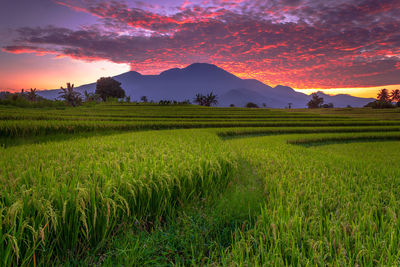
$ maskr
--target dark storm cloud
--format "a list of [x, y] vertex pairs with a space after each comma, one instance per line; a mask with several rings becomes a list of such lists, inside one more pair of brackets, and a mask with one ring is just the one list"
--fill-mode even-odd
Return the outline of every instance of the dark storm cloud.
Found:
[[207, 1], [196, 3], [188, 3], [167, 14], [137, 7], [130, 7], [125, 3], [114, 1], [101, 2], [87, 0], [83, 6], [80, 2], [63, 2], [63, 4], [99, 17], [100, 25], [74, 30], [53, 27], [41, 28], [22, 28], [18, 30], [19, 38], [15, 44], [4, 48], [7, 52], [25, 52], [50, 53], [86, 60], [96, 60], [105, 59], [120, 63], [130, 63], [133, 69], [146, 72], [156, 66], [157, 69], [203, 61], [212, 62], [238, 74], [251, 73], [264, 82], [274, 84], [282, 83], [299, 88], [320, 87], [318, 88], [376, 86], [400, 83], [400, 2], [392, 0], [374, 1], [306, 1], [296, 0], [274, 1]]

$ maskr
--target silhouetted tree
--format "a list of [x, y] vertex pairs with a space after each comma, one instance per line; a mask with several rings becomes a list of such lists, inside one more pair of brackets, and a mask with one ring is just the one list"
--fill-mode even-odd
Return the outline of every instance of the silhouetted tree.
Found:
[[258, 108], [258, 105], [252, 102], [248, 102], [245, 106], [245, 107], [250, 108]]
[[121, 83], [115, 80], [111, 77], [103, 77], [99, 79], [98, 78], [96, 85], [96, 89], [95, 94], [99, 95], [100, 98], [104, 101], [105, 101], [109, 98], [124, 98], [125, 96], [125, 92], [121, 87]]
[[365, 107], [369, 107], [377, 109], [390, 108], [394, 108], [394, 104], [393, 106], [392, 103], [388, 102], [384, 102], [376, 100], [376, 101], [369, 102], [369, 103], [364, 106]]
[[387, 89], [384, 88], [379, 91], [377, 97], [377, 101], [372, 102], [367, 105], [373, 108], [391, 108], [395, 107], [391, 104], [392, 100]]
[[377, 96], [377, 100], [369, 103], [364, 107], [381, 108], [394, 108], [394, 106], [392, 103], [392, 101], [399, 101], [400, 97], [400, 91], [398, 90], [393, 90], [389, 95], [389, 91], [388, 90], [384, 88], [379, 91]]
[[204, 95], [200, 94], [196, 94], [196, 96], [194, 100], [194, 102], [200, 104], [198, 105], [206, 106], [210, 106], [218, 103], [217, 96], [218, 95], [214, 95], [213, 92], [208, 93], [210, 94]]
[[147, 103], [148, 101], [148, 100], [147, 96], [142, 96], [140, 99], [141, 101]]
[[230, 104], [230, 107], [235, 107], [235, 105], [234, 104]]
[[379, 91], [377, 96], [377, 100], [381, 102], [388, 102], [390, 99], [388, 90], [384, 88]]
[[211, 93], [207, 94], [205, 98], [205, 106], [210, 106], [214, 104], [217, 104], [218, 103], [217, 96], [218, 95], [214, 95], [211, 91]]
[[204, 97], [202, 94], [196, 94], [194, 101], [194, 102], [200, 104], [198, 105], [203, 105], [203, 101]]
[[314, 93], [310, 96], [312, 96], [312, 98], [307, 104], [308, 108], [320, 108], [323, 103], [323, 101], [324, 101], [322, 97], [319, 97], [317, 93]]
[[292, 105], [292, 103], [288, 103], [288, 109], [291, 109]]
[[262, 103], [262, 105], [265, 109], [267, 107], [266, 103]]
[[67, 88], [65, 88], [61, 87], [62, 92], [58, 93], [61, 95], [59, 97], [65, 100], [67, 104], [68, 104], [75, 107], [76, 106], [77, 106], [82, 103], [81, 94], [78, 92], [74, 91], [74, 84], [68, 83], [67, 84]]
[[397, 104], [398, 105], [399, 105], [400, 97], [400, 90], [398, 89], [394, 89], [396, 90], [392, 90], [390, 95], [391, 99], [392, 102], [396, 102]]
[[28, 91], [26, 95], [28, 100], [33, 102], [37, 101], [37, 96], [36, 92], [37, 90], [36, 88], [34, 89], [31, 88], [29, 92]]

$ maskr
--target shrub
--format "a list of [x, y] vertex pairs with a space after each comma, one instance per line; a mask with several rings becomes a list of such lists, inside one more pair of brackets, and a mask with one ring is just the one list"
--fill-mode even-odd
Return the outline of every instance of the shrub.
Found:
[[250, 108], [257, 108], [260, 107], [256, 104], [252, 102], [248, 102], [245, 106], [245, 107]]
[[373, 101], [365, 105], [364, 107], [370, 107], [376, 109], [393, 108], [394, 108], [394, 105], [392, 103], [384, 101], [380, 101], [376, 100], [377, 101]]
[[218, 103], [217, 96], [218, 95], [214, 95], [213, 92], [208, 93], [210, 94], [206, 94], [208, 95], [197, 94], [194, 100], [194, 102], [200, 104], [198, 105], [206, 106], [210, 106]]
[[329, 103], [328, 104], [324, 104], [323, 103], [322, 108], [334, 108], [334, 104], [333, 103]]

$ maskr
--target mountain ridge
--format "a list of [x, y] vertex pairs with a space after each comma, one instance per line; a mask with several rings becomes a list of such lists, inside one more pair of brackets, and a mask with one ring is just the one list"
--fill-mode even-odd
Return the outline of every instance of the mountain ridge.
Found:
[[[291, 102], [293, 108], [305, 108], [311, 96], [296, 91], [292, 88], [284, 85], [279, 85], [272, 87], [261, 82], [255, 79], [242, 79], [227, 71], [215, 65], [206, 63], [194, 63], [184, 68], [174, 68], [166, 70], [157, 75], [143, 75], [135, 71], [131, 71], [114, 76], [113, 78], [120, 82], [127, 95], [130, 96], [132, 101], [139, 101], [141, 96], [147, 96], [148, 98], [157, 102], [161, 100], [176, 100], [180, 101], [188, 99], [192, 100], [197, 93], [207, 94], [211, 91], [218, 96], [219, 106], [228, 106], [232, 104], [236, 106], [243, 106], [248, 102], [253, 102], [261, 106], [264, 104], [268, 107], [273, 108], [284, 108]], [[331, 102], [337, 107], [345, 107], [349, 105], [355, 107], [361, 107], [375, 99], [369, 98], [361, 98], [343, 94], [336, 96], [332, 96], [319, 92], [325, 99], [326, 103]], [[39, 91], [38, 94], [43, 97], [53, 99], [58, 97], [59, 88], [54, 90], [49, 90]], [[95, 92], [96, 82], [76, 87], [77, 91], [83, 93], [84, 91], [91, 92]]]

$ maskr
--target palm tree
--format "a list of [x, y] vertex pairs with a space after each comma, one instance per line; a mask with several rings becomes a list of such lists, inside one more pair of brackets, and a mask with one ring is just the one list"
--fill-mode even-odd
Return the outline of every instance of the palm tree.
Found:
[[203, 95], [198, 93], [199, 94], [196, 94], [194, 101], [194, 102], [199, 104], [200, 105], [204, 105], [204, 97]]
[[210, 92], [209, 94], [205, 96], [205, 106], [210, 106], [214, 104], [217, 104], [218, 103], [217, 96], [218, 95], [214, 95], [213, 92]]
[[37, 100], [37, 96], [36, 92], [37, 90], [36, 88], [34, 89], [31, 88], [29, 92], [27, 92], [27, 96], [28, 100], [33, 102]]
[[78, 106], [81, 102], [82, 100], [79, 92], [74, 91], [74, 84], [68, 83], [67, 84], [67, 88], [65, 88], [61, 87], [62, 92], [58, 93], [61, 95], [59, 97], [63, 98], [66, 102], [68, 104], [75, 107], [76, 106]]
[[200, 104], [198, 105], [206, 106], [210, 106], [218, 103], [217, 96], [218, 95], [214, 95], [213, 92], [211, 92], [205, 96], [201, 94], [196, 94], [196, 96], [194, 100], [194, 102]]
[[139, 99], [141, 99], [141, 101], [146, 103], [147, 101], [148, 103], [148, 99], [147, 96], [143, 96]]
[[392, 90], [390, 95], [392, 102], [399, 102], [400, 100], [400, 90], [398, 89], [394, 89], [396, 90]]
[[383, 90], [382, 88], [379, 92], [377, 97], [378, 101], [383, 102], [389, 102], [389, 94], [388, 90], [384, 88]]

